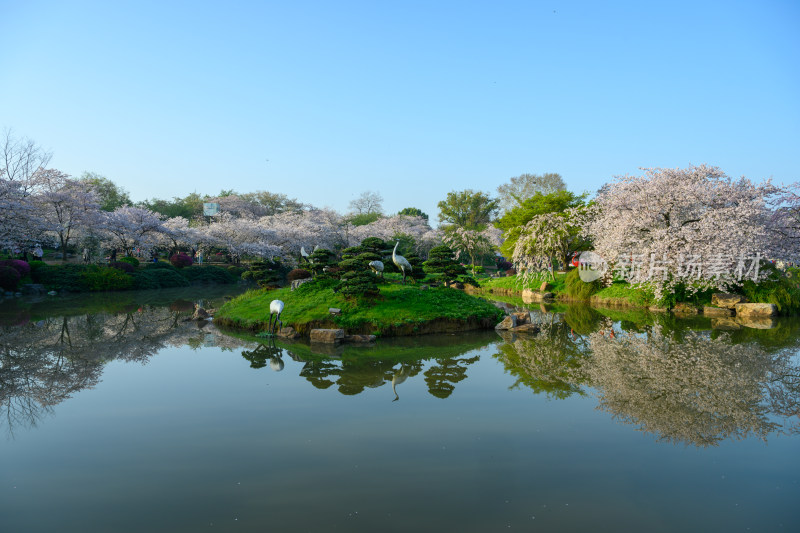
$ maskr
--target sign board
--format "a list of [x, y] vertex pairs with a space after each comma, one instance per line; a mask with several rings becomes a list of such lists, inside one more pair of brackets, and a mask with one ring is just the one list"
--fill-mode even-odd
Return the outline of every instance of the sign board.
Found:
[[216, 216], [219, 212], [219, 203], [203, 203], [203, 212], [204, 216]]

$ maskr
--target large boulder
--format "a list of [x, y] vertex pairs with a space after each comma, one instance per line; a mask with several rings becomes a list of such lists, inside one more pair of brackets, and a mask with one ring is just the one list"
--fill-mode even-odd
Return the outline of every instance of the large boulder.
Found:
[[313, 343], [319, 343], [332, 344], [337, 343], [343, 340], [345, 336], [344, 329], [312, 329], [310, 333], [310, 341]]
[[743, 296], [734, 294], [724, 293], [713, 293], [711, 301], [712, 305], [716, 307], [732, 309], [738, 304], [743, 302], [744, 300]]
[[733, 315], [733, 309], [707, 306], [703, 306], [703, 315], [710, 317], [729, 317]]
[[524, 289], [522, 292], [522, 299], [524, 303], [537, 303], [554, 299], [554, 294], [550, 292], [542, 292], [534, 291], [530, 289]]
[[499, 323], [495, 327], [496, 330], [510, 330], [517, 326], [517, 321], [516, 316], [512, 315], [508, 315]]
[[760, 303], [738, 303], [735, 306], [736, 317], [768, 317], [777, 315], [778, 311], [776, 304]]
[[293, 291], [303, 284], [309, 282], [313, 281], [313, 278], [303, 278], [305, 279], [300, 279], [294, 280], [291, 282], [291, 286], [290, 290]]
[[276, 335], [283, 338], [292, 339], [300, 338], [300, 334], [292, 327], [288, 326], [287, 327], [283, 327], [278, 331]]
[[676, 304], [672, 309], [672, 313], [683, 315], [694, 315], [698, 314], [698, 308], [691, 304], [682, 302]]
[[516, 312], [512, 314], [516, 319], [518, 325], [529, 324], [531, 321], [530, 312]]

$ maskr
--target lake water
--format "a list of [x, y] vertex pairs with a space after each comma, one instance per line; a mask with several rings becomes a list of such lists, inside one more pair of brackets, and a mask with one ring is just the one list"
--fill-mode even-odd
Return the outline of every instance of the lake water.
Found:
[[747, 327], [730, 331], [711, 329], [710, 322], [632, 313], [603, 313], [576, 307], [532, 314], [543, 330], [535, 337], [488, 332], [382, 340], [373, 347], [315, 348], [303, 343], [269, 343], [185, 321], [193, 302], [202, 297], [206, 306], [220, 305], [223, 292], [196, 291], [120, 294], [36, 303], [0, 302], [0, 528], [3, 532], [358, 531], [800, 531], [800, 359], [800, 322], [783, 318], [770, 330]]

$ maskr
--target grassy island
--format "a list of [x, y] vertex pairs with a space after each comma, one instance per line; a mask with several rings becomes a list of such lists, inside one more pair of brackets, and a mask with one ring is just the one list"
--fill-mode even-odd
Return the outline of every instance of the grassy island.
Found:
[[[386, 337], [461, 331], [492, 328], [503, 318], [503, 312], [484, 300], [455, 289], [443, 287], [424, 288], [415, 284], [403, 285], [395, 284], [381, 285], [379, 296], [372, 298], [349, 298], [334, 292], [332, 286], [323, 282], [309, 282], [292, 291], [288, 289], [250, 291], [230, 301], [216, 312], [215, 321], [218, 325], [252, 331], [263, 331], [267, 329], [270, 301], [277, 299], [286, 303], [282, 317], [284, 326], [290, 326], [305, 337], [313, 328], [344, 328], [348, 334], [373, 334]], [[331, 315], [329, 308], [340, 308], [341, 314]]]

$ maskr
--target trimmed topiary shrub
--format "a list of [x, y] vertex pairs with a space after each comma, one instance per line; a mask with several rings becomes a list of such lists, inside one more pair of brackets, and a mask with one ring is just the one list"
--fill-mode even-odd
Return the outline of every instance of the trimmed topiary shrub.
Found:
[[500, 271], [505, 271], [512, 268], [513, 266], [514, 265], [510, 262], [505, 260], [499, 260], [497, 264], [497, 270]]
[[251, 280], [255, 282], [261, 287], [276, 287], [282, 280], [284, 275], [285, 269], [281, 263], [276, 261], [256, 261], [250, 264], [250, 270], [242, 273], [241, 278], [247, 280]]
[[146, 264], [145, 269], [149, 270], [160, 269], [164, 269], [174, 271], [177, 269], [171, 264], [167, 262], [161, 261], [157, 262], [149, 263]]
[[21, 278], [20, 272], [11, 266], [2, 265], [0, 268], [0, 288], [4, 289], [7, 291], [11, 291], [15, 290]]
[[14, 259], [0, 261], [0, 265], [5, 266], [11, 267], [15, 269], [19, 272], [20, 276], [23, 277], [27, 275], [31, 272], [31, 268], [28, 262], [22, 260]]
[[119, 262], [123, 262], [128, 263], [134, 266], [134, 267], [138, 267], [140, 265], [140, 261], [136, 258], [134, 257], [126, 256], [119, 259]]
[[134, 265], [129, 262], [117, 261], [109, 265], [110, 268], [114, 268], [129, 274], [133, 273], [136, 269]]
[[35, 260], [29, 262], [29, 265], [32, 273], [36, 271], [38, 269], [47, 265], [48, 264], [43, 261]]
[[187, 255], [182, 253], [178, 253], [173, 255], [170, 259], [171, 264], [177, 268], [182, 268], [190, 266], [193, 264], [192, 258]]
[[508, 276], [513, 276], [517, 274], [516, 270], [512, 268], [505, 270], [505, 275]]
[[359, 259], [347, 259], [339, 263], [339, 267], [342, 271], [339, 284], [336, 286], [335, 291], [349, 297], [373, 297], [379, 295], [379, 289], [377, 285], [378, 278], [369, 268], [366, 262]]
[[239, 265], [232, 265], [227, 267], [228, 272], [237, 279], [241, 277], [244, 272], [248, 269]]
[[290, 271], [287, 275], [288, 282], [294, 281], [300, 279], [304, 279], [311, 278], [312, 274], [307, 269], [298, 268]]

